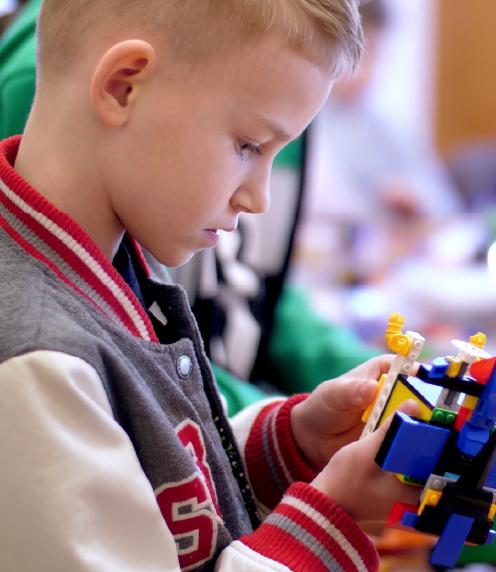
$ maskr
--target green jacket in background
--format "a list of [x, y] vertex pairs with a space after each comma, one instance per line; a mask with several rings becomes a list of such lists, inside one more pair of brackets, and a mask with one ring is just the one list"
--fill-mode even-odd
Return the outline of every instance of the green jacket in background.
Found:
[[37, 15], [41, 4], [41, 0], [31, 0], [26, 5], [13, 23], [6, 31], [0, 40], [0, 139], [22, 132], [32, 103], [35, 89], [36, 61], [36, 45], [35, 32]]

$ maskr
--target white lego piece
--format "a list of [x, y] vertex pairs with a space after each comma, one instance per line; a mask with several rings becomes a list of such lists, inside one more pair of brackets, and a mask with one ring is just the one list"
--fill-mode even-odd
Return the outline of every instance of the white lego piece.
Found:
[[381, 391], [370, 414], [367, 422], [363, 430], [360, 439], [371, 433], [376, 429], [385, 407], [397, 380], [398, 376], [402, 374], [408, 376], [410, 375], [416, 361], [425, 342], [425, 338], [416, 332], [407, 331], [405, 335], [412, 340], [412, 345], [407, 356], [397, 354], [393, 361]]

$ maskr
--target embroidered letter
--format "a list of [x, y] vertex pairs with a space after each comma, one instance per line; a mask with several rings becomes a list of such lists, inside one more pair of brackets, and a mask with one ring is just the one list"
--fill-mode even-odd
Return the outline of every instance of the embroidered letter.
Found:
[[218, 525], [221, 518], [218, 506], [210, 468], [206, 460], [206, 452], [202, 436], [198, 425], [187, 419], [176, 428], [176, 433], [187, 451], [188, 450], [198, 469], [197, 473], [179, 482], [165, 484], [156, 491], [157, 501], [163, 516], [176, 542], [179, 560], [182, 570], [188, 570], [194, 568], [209, 560], [213, 555], [217, 543]]

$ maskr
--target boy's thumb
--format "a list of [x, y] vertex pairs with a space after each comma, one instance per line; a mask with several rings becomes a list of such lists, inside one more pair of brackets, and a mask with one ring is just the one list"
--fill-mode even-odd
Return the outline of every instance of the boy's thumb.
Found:
[[[372, 440], [370, 445], [373, 450], [374, 456], [378, 451], [392, 423], [395, 413], [392, 413], [379, 427], [379, 428], [365, 438]], [[398, 409], [398, 410], [410, 416], [415, 416], [419, 414], [419, 405], [413, 400], [406, 400]]]
[[370, 435], [373, 439], [374, 447], [374, 451], [378, 451], [378, 450], [382, 443], [390, 427], [395, 414], [394, 413], [388, 417], [379, 427], [379, 428]]

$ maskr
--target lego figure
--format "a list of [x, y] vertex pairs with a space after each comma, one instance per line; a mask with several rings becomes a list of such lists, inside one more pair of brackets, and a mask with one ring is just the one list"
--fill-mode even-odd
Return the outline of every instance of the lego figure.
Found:
[[[494, 467], [496, 438], [494, 427], [496, 418], [496, 359], [483, 350], [487, 338], [480, 331], [467, 342], [454, 340], [458, 355], [438, 358], [429, 365], [420, 365], [414, 375], [415, 363], [425, 339], [415, 332], [402, 333], [403, 317], [393, 313], [389, 323], [386, 336], [389, 349], [397, 354], [390, 372], [385, 378], [374, 404], [367, 411], [364, 435], [374, 430], [397, 406], [399, 396], [416, 398], [421, 404], [420, 418], [413, 418], [403, 413], [396, 413], [376, 458], [377, 463], [385, 470], [397, 473], [402, 480], [424, 488], [418, 506], [397, 505], [391, 514], [389, 524], [400, 522], [419, 531], [439, 536], [430, 559], [431, 564], [446, 567], [455, 565], [465, 542], [479, 545], [492, 543], [496, 534], [492, 529], [496, 508], [496, 471]], [[421, 384], [435, 385], [441, 390], [433, 404], [422, 395]]]

